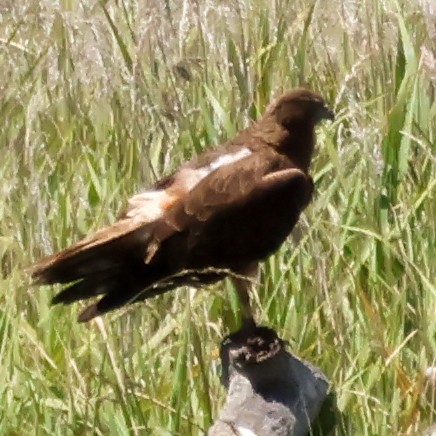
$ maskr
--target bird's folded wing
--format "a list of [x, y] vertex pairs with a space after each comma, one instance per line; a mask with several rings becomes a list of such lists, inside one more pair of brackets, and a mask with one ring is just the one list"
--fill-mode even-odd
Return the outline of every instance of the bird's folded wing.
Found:
[[[313, 188], [313, 183], [311, 178], [301, 170], [293, 167], [289, 160], [267, 149], [263, 152], [256, 153], [243, 160], [219, 168], [199, 183], [182, 199], [176, 203], [156, 223], [152, 232], [152, 237], [147, 249], [146, 263], [150, 262], [162, 242], [175, 233], [183, 231], [206, 221], [215, 215], [227, 209], [243, 204], [248, 204], [252, 198], [262, 196], [267, 197], [269, 192], [279, 189], [284, 185], [294, 185], [292, 204], [302, 209], [309, 203]], [[285, 197], [283, 201], [288, 201]]]

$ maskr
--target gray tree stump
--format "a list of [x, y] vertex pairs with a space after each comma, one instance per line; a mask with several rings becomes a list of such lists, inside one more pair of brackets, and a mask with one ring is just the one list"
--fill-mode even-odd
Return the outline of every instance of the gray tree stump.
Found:
[[329, 382], [319, 369], [291, 354], [284, 349], [285, 344], [271, 328], [259, 326], [250, 326], [242, 329], [226, 337], [222, 342], [220, 355], [223, 369], [222, 381], [228, 392], [226, 402], [218, 418], [208, 432], [209, 436], [239, 435], [244, 436], [282, 436], [289, 435], [298, 436], [310, 434], [328, 434], [334, 424], [334, 411], [328, 410], [331, 404], [326, 404], [327, 418], [323, 418], [322, 429], [315, 422], [328, 395]]

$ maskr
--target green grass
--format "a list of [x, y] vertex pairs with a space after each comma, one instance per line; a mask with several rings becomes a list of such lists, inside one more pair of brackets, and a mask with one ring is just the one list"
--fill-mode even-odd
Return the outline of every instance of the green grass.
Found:
[[316, 194], [289, 243], [265, 263], [255, 297], [258, 320], [273, 327], [291, 343], [291, 350], [320, 367], [331, 380], [342, 415], [336, 434], [375, 435], [418, 434], [436, 419], [435, 393], [423, 372], [436, 361], [436, 206], [436, 123], [435, 10], [431, 1], [370, 0], [333, 2], [300, 0], [195, 2], [119, 0], [95, 2], [26, 0], [22, 2], [4, 1], [0, 7], [0, 175], [0, 435], [134, 434], [173, 435], [202, 434], [216, 416], [226, 395], [219, 383], [219, 364], [216, 351], [223, 336], [239, 324], [229, 284], [198, 290], [182, 289], [83, 326], [75, 322], [79, 307], [48, 307], [55, 288], [31, 289], [22, 269], [41, 256], [61, 248], [114, 219], [128, 197], [206, 146], [222, 141], [261, 113], [272, 96], [284, 89], [303, 84], [322, 93], [338, 114], [335, 122], [318, 129], [318, 154], [313, 165]]

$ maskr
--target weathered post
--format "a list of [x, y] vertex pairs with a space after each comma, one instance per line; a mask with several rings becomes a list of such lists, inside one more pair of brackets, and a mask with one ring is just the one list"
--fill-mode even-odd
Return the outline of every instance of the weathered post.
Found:
[[228, 392], [226, 402], [213, 426], [209, 429], [208, 436], [238, 435], [243, 436], [281, 436], [290, 435], [297, 436], [306, 435], [310, 433], [327, 434], [334, 424], [334, 411], [328, 411], [325, 422], [315, 423], [328, 396], [329, 383], [323, 373], [317, 368], [302, 360], [285, 350], [285, 342], [279, 338], [275, 331], [267, 327], [254, 326], [240, 330], [226, 337], [221, 344], [222, 381]]

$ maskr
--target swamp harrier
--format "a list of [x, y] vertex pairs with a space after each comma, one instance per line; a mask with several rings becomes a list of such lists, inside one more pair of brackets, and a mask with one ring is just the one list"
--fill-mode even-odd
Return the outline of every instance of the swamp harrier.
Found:
[[315, 144], [315, 125], [323, 119], [333, 119], [333, 114], [320, 96], [308, 90], [299, 88], [286, 92], [270, 104], [262, 117], [229, 141], [212, 149], [207, 150], [183, 165], [173, 173], [155, 183], [150, 189], [131, 198], [127, 209], [115, 223], [102, 229], [64, 250], [41, 260], [31, 267], [32, 278], [36, 284], [64, 284], [68, 286], [53, 298], [53, 303], [67, 304], [99, 296], [98, 301], [92, 303], [82, 311], [78, 318], [80, 322], [85, 322], [122, 306], [147, 299], [183, 285], [196, 286], [213, 283], [228, 276], [233, 280], [239, 295], [244, 319], [252, 320], [248, 294], [251, 278], [257, 271], [258, 263], [276, 251], [289, 235], [312, 196], [313, 182], [308, 172]]

